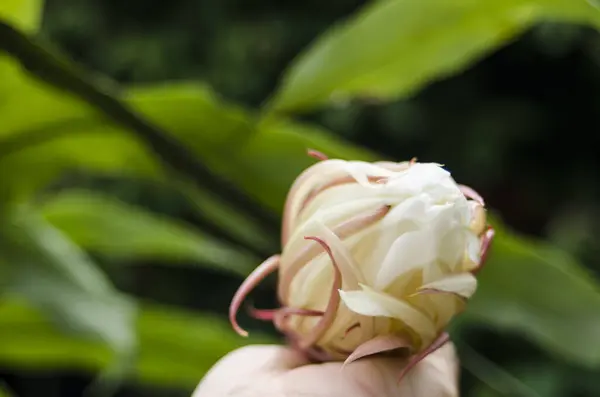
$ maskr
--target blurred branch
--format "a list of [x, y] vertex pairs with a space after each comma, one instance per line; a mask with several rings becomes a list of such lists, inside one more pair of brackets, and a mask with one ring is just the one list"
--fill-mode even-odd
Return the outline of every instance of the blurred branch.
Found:
[[196, 183], [212, 192], [223, 200], [245, 211], [249, 216], [258, 221], [270, 232], [277, 233], [279, 228], [277, 217], [233, 186], [212, 173], [205, 165], [198, 161], [192, 153], [167, 133], [145, 120], [121, 101], [117, 99], [116, 88], [103, 81], [103, 89], [88, 81], [83, 72], [48, 51], [25, 35], [0, 20], [0, 50], [5, 51], [19, 61], [23, 67], [36, 77], [81, 99], [101, 111], [115, 122], [130, 130], [146, 142], [165, 165], [191, 177]]
[[[255, 331], [245, 340], [232, 332], [228, 323], [221, 318], [207, 313], [192, 311], [173, 306], [160, 305], [143, 301], [139, 303], [140, 310], [136, 325], [136, 333], [139, 344], [139, 352], [136, 356], [132, 372], [126, 374], [127, 380], [152, 386], [189, 389], [190, 394], [202, 376], [222, 357], [229, 352], [250, 343], [258, 344], [277, 343], [280, 339]], [[16, 371], [53, 371], [77, 368], [84, 373], [95, 373], [99, 370], [118, 369], [109, 365], [113, 363], [111, 351], [101, 342], [75, 335], [66, 334], [52, 324], [39, 309], [19, 300], [7, 298], [0, 307], [0, 333], [11, 338], [0, 338], [0, 363]]]

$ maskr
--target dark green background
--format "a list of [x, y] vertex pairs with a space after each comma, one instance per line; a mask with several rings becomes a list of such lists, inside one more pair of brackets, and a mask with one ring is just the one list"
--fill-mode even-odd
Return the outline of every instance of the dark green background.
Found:
[[[388, 104], [358, 102], [304, 116], [357, 143], [400, 161], [416, 156], [422, 161], [435, 161], [449, 166], [456, 180], [474, 187], [486, 198], [489, 206], [514, 228], [530, 235], [543, 236], [574, 254], [596, 274], [600, 274], [599, 204], [600, 131], [600, 35], [591, 29], [545, 23], [458, 75], [432, 84], [413, 98]], [[349, 0], [312, 1], [172, 0], [47, 0], [42, 36], [87, 67], [123, 83], [146, 83], [189, 79], [207, 82], [224, 97], [258, 108], [278, 82], [281, 72], [304, 47], [335, 22], [357, 10], [365, 2]], [[542, 396], [600, 396], [600, 382], [589, 372], [547, 355], [520, 338], [484, 329], [473, 329], [466, 335], [476, 350], [538, 390]], [[210, 310], [223, 315], [239, 280], [191, 269], [154, 267], [150, 264], [115, 273], [108, 268], [118, 286], [137, 295], [163, 302]], [[0, 372], [18, 396], [78, 396], [90, 379], [90, 374], [74, 371], [55, 373], [15, 372], [6, 367]], [[178, 198], [121, 182], [94, 179], [88, 182], [130, 201], [201, 224]], [[482, 385], [481, 376], [464, 369], [462, 379], [465, 396], [496, 396]], [[183, 396], [187, 393], [176, 390], [152, 390], [130, 383], [117, 395], [125, 397], [160, 395]], [[264, 287], [254, 299], [262, 305], [274, 304], [271, 291]]]

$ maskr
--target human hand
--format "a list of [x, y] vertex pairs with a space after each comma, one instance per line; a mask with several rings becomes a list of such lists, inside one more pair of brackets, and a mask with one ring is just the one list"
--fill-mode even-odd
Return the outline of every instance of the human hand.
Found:
[[398, 376], [407, 359], [377, 357], [358, 360], [342, 368], [342, 362], [333, 362], [318, 364], [309, 364], [304, 356], [288, 347], [271, 345], [252, 345], [237, 350], [227, 355], [214, 366], [200, 383], [192, 397], [396, 397], [458, 397], [458, 363], [453, 346], [449, 343], [424, 359], [407, 373], [400, 383]]

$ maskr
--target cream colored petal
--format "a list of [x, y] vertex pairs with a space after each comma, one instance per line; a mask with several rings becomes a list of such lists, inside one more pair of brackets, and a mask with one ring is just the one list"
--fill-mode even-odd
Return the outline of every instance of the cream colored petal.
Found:
[[367, 210], [369, 207], [374, 209], [383, 205], [394, 205], [398, 199], [382, 196], [377, 194], [370, 189], [362, 187], [356, 184], [345, 184], [332, 187], [317, 195], [304, 209], [300, 214], [299, 223], [311, 217], [328, 218], [326, 219], [340, 218], [339, 214], [343, 217], [339, 221], [345, 220], [355, 214]]
[[[359, 288], [359, 283], [366, 283], [361, 269], [342, 240], [332, 231], [323, 224], [317, 228], [316, 236], [320, 238], [328, 244], [337, 263], [342, 275], [342, 283], [344, 289], [355, 290]], [[372, 317], [360, 316], [344, 307], [340, 307], [335, 322], [324, 336], [322, 340], [328, 340], [334, 337], [336, 334], [343, 333], [352, 323], [359, 322], [362, 334], [370, 335], [373, 331]], [[343, 320], [345, 313], [347, 318]], [[324, 269], [328, 272], [332, 271]]]
[[314, 188], [320, 186], [321, 184], [338, 176], [342, 176], [346, 173], [344, 170], [347, 162], [343, 160], [333, 159], [320, 162], [306, 169], [294, 182], [289, 192], [287, 197], [284, 211], [287, 218], [285, 224], [284, 232], [289, 235], [296, 225], [298, 213], [306, 198]]
[[448, 265], [453, 271], [459, 269], [464, 260], [465, 250], [467, 242], [468, 228], [468, 219], [464, 219], [461, 214], [462, 208], [467, 206], [460, 204], [455, 205], [444, 206], [440, 208], [435, 217], [430, 222], [431, 233], [436, 236], [439, 236], [438, 257], [441, 262]]
[[481, 243], [480, 238], [476, 236], [472, 233], [469, 230], [466, 235], [466, 254], [465, 263], [463, 267], [464, 270], [468, 271], [472, 270], [478, 266], [481, 259]]
[[444, 270], [440, 264], [436, 261], [427, 265], [423, 268], [422, 277], [422, 283], [428, 283], [439, 279], [444, 277]]
[[361, 272], [365, 279], [364, 284], [370, 285], [374, 285], [377, 274], [379, 270], [379, 266], [374, 265], [382, 262], [386, 255], [387, 249], [378, 250], [376, 247], [383, 237], [383, 235], [380, 230], [379, 223], [368, 227], [343, 241], [349, 249], [354, 259], [361, 269]]
[[407, 221], [418, 222], [422, 222], [426, 217], [427, 211], [431, 204], [430, 198], [427, 195], [421, 194], [416, 196], [407, 198], [390, 210], [386, 217], [382, 222], [382, 225], [391, 226], [401, 224]]
[[398, 278], [414, 269], [423, 267], [435, 261], [437, 257], [436, 240], [436, 235], [427, 230], [417, 230], [419, 231], [409, 232], [402, 235], [396, 239], [390, 248], [384, 260], [380, 265], [376, 278], [376, 288], [380, 289], [384, 289]]
[[314, 235], [317, 231], [319, 224], [317, 219], [309, 219], [298, 227], [290, 237], [282, 252], [282, 267], [284, 267], [295, 257], [309, 244], [313, 244], [304, 240], [304, 236], [310, 235]]
[[406, 171], [411, 165], [412, 164], [408, 161], [400, 162], [401, 163], [385, 161], [382, 161], [378, 162], [373, 163], [378, 166], [382, 167], [395, 172], [399, 172]]
[[[328, 244], [337, 263], [342, 276], [343, 288], [354, 290], [359, 288], [359, 283], [365, 282], [362, 272], [347, 248], [337, 235], [322, 223], [316, 235]], [[364, 316], [356, 316], [354, 321], [358, 321], [361, 327], [361, 331], [365, 334], [371, 334], [373, 328], [372, 319]], [[328, 272], [332, 272], [329, 268], [324, 270]], [[347, 324], [344, 329], [348, 327]], [[332, 333], [335, 334], [337, 330]]]
[[398, 174], [399, 177], [394, 182], [395, 185], [407, 192], [418, 192], [429, 191], [438, 196], [460, 193], [458, 187], [450, 177], [450, 175], [447, 171], [435, 164], [429, 163], [418, 163], [409, 167], [407, 171]]
[[456, 227], [443, 234], [440, 241], [439, 252], [439, 260], [450, 267], [453, 271], [459, 268], [464, 261], [466, 242], [466, 234], [463, 227]]
[[[340, 305], [336, 314], [334, 322], [330, 326], [319, 341], [319, 344], [325, 346], [331, 343], [335, 343], [339, 345], [344, 345], [339, 342], [345, 334], [348, 328], [359, 321], [359, 317], [363, 317], [350, 310], [343, 305]], [[354, 347], [361, 342], [357, 337], [356, 333], [351, 333], [351, 334], [347, 342], [354, 342], [350, 347]]]
[[383, 167], [378, 166], [372, 163], [368, 163], [359, 161], [348, 161], [345, 168], [349, 175], [351, 175], [361, 186], [371, 188], [375, 188], [382, 187], [377, 185], [369, 182], [368, 177], [391, 177], [396, 173]]
[[350, 239], [353, 245], [352, 250], [353, 254], [360, 265], [367, 280], [366, 285], [376, 285], [377, 276], [388, 254], [390, 249], [399, 236], [419, 229], [419, 219], [425, 212], [425, 204], [418, 198], [410, 198], [400, 203], [389, 211], [384, 218], [375, 225], [367, 230], [355, 239]]
[[458, 296], [446, 294], [431, 294], [423, 296], [423, 297], [429, 300], [429, 303], [432, 308], [437, 311], [436, 320], [436, 325], [439, 329], [443, 329], [448, 325], [455, 315], [464, 310], [465, 304], [464, 300]]
[[[321, 222], [317, 222], [316, 232], [314, 236], [319, 238], [325, 242], [330, 248], [340, 271], [342, 277], [344, 288], [353, 289], [357, 289], [360, 283], [365, 283], [360, 269], [339, 237], [335, 234]], [[327, 271], [331, 271], [330, 269], [326, 269]]]
[[333, 274], [329, 259], [325, 253], [310, 262], [303, 268], [298, 273], [291, 283], [288, 305], [292, 307], [298, 307], [319, 310], [324, 310], [328, 301], [328, 291], [331, 287], [333, 280]]
[[472, 200], [468, 201], [469, 207], [469, 224], [470, 228], [476, 235], [480, 235], [484, 231], [486, 223], [486, 214], [485, 209], [482, 205], [475, 201]]
[[419, 290], [433, 290], [453, 293], [468, 298], [473, 295], [477, 287], [477, 279], [470, 273], [461, 273], [459, 274], [451, 275], [433, 282], [428, 283], [422, 286]]
[[384, 293], [376, 291], [364, 285], [361, 285], [362, 291], [344, 291], [340, 290], [340, 296], [345, 305], [351, 310], [359, 314], [370, 316], [379, 316], [393, 318], [401, 321], [420, 335], [425, 341], [435, 337], [436, 332], [434, 322], [418, 310], [405, 302]]

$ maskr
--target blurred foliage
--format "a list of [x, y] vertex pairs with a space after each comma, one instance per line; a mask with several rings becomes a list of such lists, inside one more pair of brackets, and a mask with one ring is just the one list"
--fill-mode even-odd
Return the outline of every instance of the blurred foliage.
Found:
[[295, 110], [317, 105], [325, 101], [347, 101], [355, 97], [378, 100], [387, 100], [406, 96], [433, 79], [442, 78], [461, 70], [480, 56], [496, 48], [541, 19], [551, 19], [585, 21], [600, 26], [600, 14], [593, 12], [592, 6], [586, 2], [558, 1], [503, 0], [482, 2], [470, 1], [455, 3], [441, 0], [433, 1], [402, 1], [374, 2], [336, 29], [328, 32], [309, 49], [284, 78], [282, 88], [275, 96], [272, 106], [277, 110]]
[[[534, 339], [550, 352], [561, 355], [572, 362], [578, 362], [597, 369], [600, 362], [600, 348], [597, 339], [600, 334], [600, 318], [597, 314], [600, 303], [600, 293], [597, 284], [590, 282], [590, 275], [566, 253], [548, 244], [508, 233], [497, 220], [492, 220], [497, 232], [493, 248], [493, 253], [479, 279], [482, 286], [468, 307], [465, 316], [470, 321], [477, 321], [503, 329], [511, 329], [519, 331]], [[568, 288], [560, 292], [556, 294], [556, 288]], [[572, 336], [576, 329], [576, 337]]]
[[0, 385], [0, 397], [12, 397], [12, 394], [8, 391], [4, 385]]
[[[139, 344], [139, 350], [132, 376], [138, 381], [155, 386], [172, 386], [193, 388], [201, 377], [215, 361], [235, 347], [242, 346], [243, 341], [229, 331], [228, 326], [219, 319], [211, 315], [200, 316], [177, 308], [142, 303], [135, 327]], [[111, 352], [100, 343], [76, 337], [69, 336], [57, 331], [44, 317], [40, 312], [29, 307], [18, 301], [13, 301], [4, 305], [0, 309], [2, 320], [0, 326], [3, 334], [12, 336], [1, 340], [0, 359], [4, 362], [9, 362], [17, 368], [42, 368], [69, 369], [75, 366], [94, 371], [99, 371], [111, 364]], [[254, 336], [254, 341], [258, 343], [271, 341], [268, 337]]]
[[[241, 277], [264, 257], [278, 250], [277, 224], [288, 187], [296, 176], [314, 161], [305, 155], [308, 147], [335, 157], [361, 159], [418, 157], [447, 164], [457, 179], [478, 188], [503, 219], [493, 220], [499, 232], [474, 301], [451, 329], [468, 373], [463, 376], [463, 396], [596, 396], [600, 383], [592, 374], [600, 368], [600, 291], [592, 273], [600, 271], [597, 232], [597, 136], [586, 133], [600, 126], [595, 114], [600, 86], [598, 61], [600, 10], [585, 0], [526, 0], [492, 1], [390, 0], [364, 3], [350, 0], [296, 3], [180, 0], [159, 2], [96, 0], [47, 0], [39, 29], [42, 3], [34, 0], [11, 0], [0, 3], [0, 293], [0, 371], [16, 394], [81, 395], [83, 387], [67, 392], [56, 388], [30, 386], [40, 373], [68, 378], [73, 372], [87, 379], [112, 380], [122, 395], [185, 395], [220, 356], [244, 343], [229, 331], [224, 319], [226, 304]], [[251, 343], [277, 340], [269, 328], [255, 326]], [[254, 299], [274, 306], [272, 284], [258, 290]]]
[[150, 259], [163, 260], [175, 263], [188, 260], [198, 264], [205, 264], [211, 267], [222, 267], [226, 270], [243, 275], [249, 273], [260, 258], [223, 245], [220, 241], [193, 229], [189, 226], [145, 212], [136, 207], [122, 203], [116, 200], [87, 192], [74, 189], [60, 193], [44, 203], [41, 209], [45, 218], [72, 238], [75, 243], [89, 250], [99, 252], [112, 258], [131, 259]]

